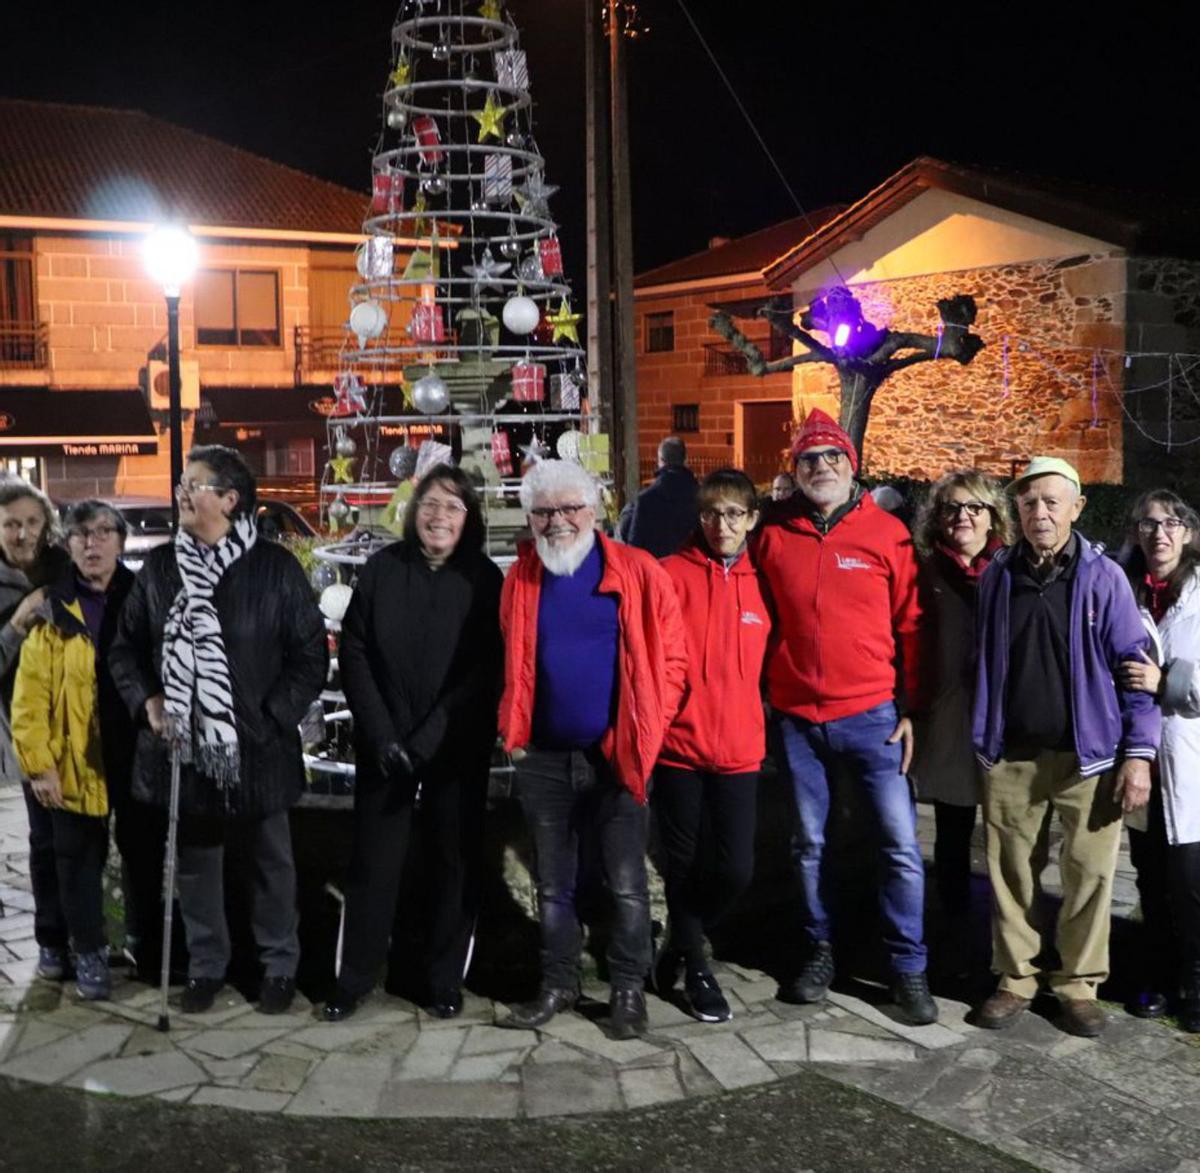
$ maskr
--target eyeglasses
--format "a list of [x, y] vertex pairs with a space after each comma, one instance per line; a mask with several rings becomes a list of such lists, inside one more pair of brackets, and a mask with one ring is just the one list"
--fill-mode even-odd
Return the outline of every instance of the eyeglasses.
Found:
[[972, 518], [976, 518], [982, 515], [989, 507], [981, 501], [970, 500], [972, 501], [947, 501], [942, 503], [940, 507], [941, 516], [947, 520], [956, 520], [963, 510]]
[[85, 546], [93, 539], [98, 543], [102, 543], [113, 537], [118, 531], [117, 527], [110, 524], [102, 524], [91, 528], [72, 528], [69, 532], [69, 538], [78, 541]]
[[421, 500], [417, 506], [418, 512], [431, 516], [440, 514], [451, 517], [466, 513], [467, 507], [460, 501], [455, 499], [447, 500], [439, 500], [426, 497]]
[[587, 504], [580, 503], [576, 504], [570, 504], [553, 507], [541, 507], [529, 509], [529, 515], [545, 525], [551, 522], [556, 514], [561, 514], [565, 521], [572, 521], [581, 512], [591, 507]]
[[1177, 517], [1166, 517], [1161, 519], [1149, 518], [1140, 519], [1137, 523], [1137, 532], [1144, 536], [1151, 536], [1155, 534], [1160, 526], [1168, 534], [1174, 534], [1182, 529], [1187, 528], [1186, 522]]
[[804, 464], [809, 471], [814, 471], [822, 461], [830, 467], [837, 468], [848, 454], [842, 449], [835, 448], [813, 452], [799, 453], [796, 458], [797, 464]]
[[176, 496], [191, 496], [197, 493], [204, 492], [220, 493], [229, 491], [226, 487], [214, 482], [196, 482], [183, 479], [175, 487]]
[[748, 516], [749, 511], [745, 509], [736, 507], [730, 507], [723, 510], [712, 508], [701, 509], [699, 516], [702, 523], [708, 525], [715, 525], [722, 521], [726, 523], [730, 528], [734, 528]]

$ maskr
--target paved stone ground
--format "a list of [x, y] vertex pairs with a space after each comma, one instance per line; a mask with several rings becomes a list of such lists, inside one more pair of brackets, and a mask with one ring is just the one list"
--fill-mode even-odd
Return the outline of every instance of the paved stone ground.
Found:
[[[696, 1023], [676, 1005], [650, 997], [651, 1030], [643, 1041], [613, 1042], [603, 1030], [606, 986], [588, 986], [592, 1001], [535, 1033], [500, 1030], [494, 1003], [469, 994], [463, 1015], [450, 1023], [431, 1018], [409, 1003], [377, 993], [346, 1024], [322, 1025], [302, 997], [289, 1015], [269, 1018], [231, 990], [204, 1016], [173, 1014], [170, 1034], [156, 1032], [157, 992], [121, 979], [110, 1003], [84, 1004], [67, 987], [36, 981], [23, 804], [17, 788], [1, 788], [0, 813], [0, 1076], [42, 1085], [295, 1117], [539, 1119], [652, 1107], [775, 1083], [804, 1070], [817, 1072], [1043, 1168], [1200, 1171], [1200, 1048], [1190, 1036], [1119, 1013], [1099, 1041], [1072, 1039], [1036, 1013], [1001, 1034], [967, 1026], [965, 1003], [940, 997], [942, 1021], [919, 1029], [898, 1021], [879, 987], [840, 987], [822, 1007], [793, 1007], [775, 1001], [776, 983], [759, 971], [728, 963], [713, 965], [735, 1011], [733, 1022], [716, 1026]], [[1117, 897], [1118, 912], [1130, 912], [1134, 898], [1127, 858], [1123, 857]]]

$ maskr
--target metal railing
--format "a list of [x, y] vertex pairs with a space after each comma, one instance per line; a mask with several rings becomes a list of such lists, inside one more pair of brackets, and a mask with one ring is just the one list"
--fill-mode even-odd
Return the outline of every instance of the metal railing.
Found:
[[[704, 375], [710, 377], [746, 375], [747, 371], [746, 359], [740, 352], [727, 345], [710, 343], [704, 345], [705, 357]], [[791, 352], [791, 341], [772, 331], [769, 336], [749, 339], [758, 346], [768, 361], [773, 361], [788, 356]]]
[[45, 322], [0, 322], [0, 369], [38, 369], [48, 366], [48, 328]]
[[[356, 339], [343, 327], [296, 326], [293, 331], [295, 358], [295, 383], [300, 385], [306, 382], [306, 376], [315, 371], [335, 371], [346, 367], [351, 370], [370, 371], [375, 379], [400, 379], [402, 364], [394, 355], [373, 363], [368, 361], [346, 363], [342, 357], [344, 350], [358, 350]], [[410, 365], [423, 361], [425, 353], [434, 353], [440, 358], [458, 345], [457, 331], [448, 330], [444, 341], [427, 346], [412, 343], [403, 334], [398, 344], [393, 335], [391, 345], [420, 346], [407, 361]], [[379, 339], [368, 343], [366, 347], [367, 353], [376, 348], [383, 349], [390, 344], [386, 334]], [[392, 368], [387, 375], [383, 375], [381, 364]]]

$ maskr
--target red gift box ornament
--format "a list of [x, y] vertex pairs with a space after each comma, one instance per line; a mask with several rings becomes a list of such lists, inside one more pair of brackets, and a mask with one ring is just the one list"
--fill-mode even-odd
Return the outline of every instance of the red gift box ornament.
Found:
[[366, 409], [365, 390], [357, 375], [350, 373], [337, 375], [334, 380], [335, 406], [330, 414], [336, 417], [363, 413]]
[[549, 237], [539, 240], [537, 246], [543, 275], [547, 277], [554, 276], [560, 276], [564, 273], [560, 243], [556, 237]]
[[412, 120], [411, 126], [420, 149], [419, 153], [422, 162], [430, 166], [441, 165], [446, 155], [441, 148], [441, 134], [437, 122], [430, 116], [424, 115]]
[[519, 362], [512, 367], [512, 378], [513, 400], [520, 402], [539, 402], [545, 400], [545, 389], [546, 367], [539, 363]]
[[433, 303], [419, 302], [414, 306], [411, 324], [411, 336], [415, 342], [438, 343], [445, 341], [445, 328], [441, 307]]
[[493, 461], [500, 474], [504, 476], [511, 476], [513, 472], [512, 458], [508, 435], [503, 432], [494, 432], [491, 437], [491, 445]]
[[372, 213], [379, 215], [402, 211], [404, 178], [389, 171], [374, 172], [371, 208]]

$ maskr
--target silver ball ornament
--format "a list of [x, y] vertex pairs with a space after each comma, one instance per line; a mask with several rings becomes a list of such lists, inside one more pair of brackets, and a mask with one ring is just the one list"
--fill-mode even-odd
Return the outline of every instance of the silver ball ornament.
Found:
[[505, 144], [509, 147], [515, 149], [522, 149], [525, 145], [525, 138], [519, 131], [511, 131], [506, 135]]
[[331, 519], [338, 522], [345, 520], [350, 515], [350, 506], [340, 494], [330, 504], [328, 508], [328, 514]]
[[481, 198], [473, 200], [471, 204], [471, 211], [473, 212], [480, 213], [487, 212], [489, 207], [488, 202]]
[[388, 127], [394, 130], [402, 130], [407, 126], [409, 119], [407, 110], [399, 109], [393, 109], [388, 112], [386, 119]]
[[357, 448], [355, 440], [343, 432], [338, 434], [335, 440], [335, 451], [337, 456], [343, 458], [352, 457], [356, 454]]
[[318, 560], [315, 565], [310, 575], [310, 583], [316, 591], [321, 592], [338, 581], [338, 575], [336, 567], [328, 561]]
[[389, 470], [396, 479], [400, 481], [408, 480], [414, 475], [418, 454], [416, 449], [406, 445], [402, 445], [394, 449], [389, 457]]
[[540, 258], [536, 252], [522, 259], [518, 268], [518, 275], [521, 280], [529, 283], [538, 282], [543, 282], [545, 278]]
[[499, 250], [501, 255], [510, 260], [515, 260], [520, 256], [521, 248], [520, 242], [514, 239], [510, 239], [506, 238], [499, 243]]
[[439, 196], [445, 193], [447, 189], [447, 182], [443, 176], [435, 174], [427, 177], [421, 181], [421, 190], [427, 194], [433, 196]]
[[444, 380], [434, 372], [419, 379], [412, 385], [411, 392], [414, 405], [420, 412], [427, 415], [438, 414], [446, 410], [449, 404], [448, 388]]
[[440, 62], [445, 62], [450, 59], [451, 51], [450, 44], [446, 41], [439, 41], [433, 47], [431, 53], [433, 60]]

